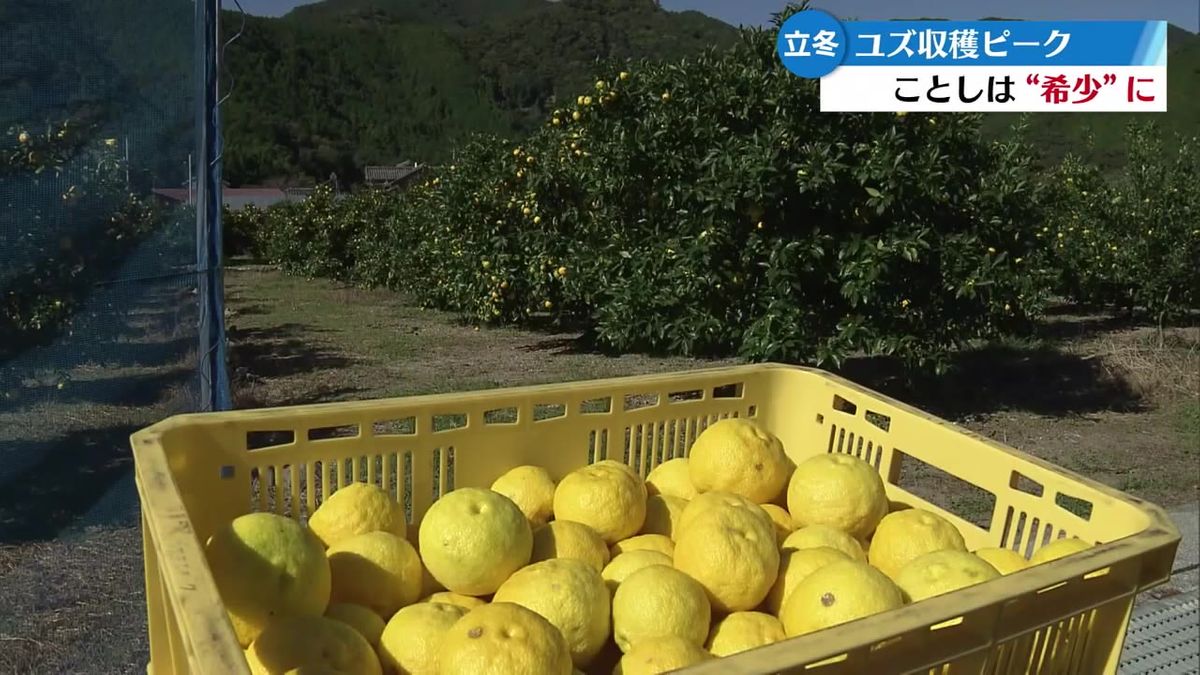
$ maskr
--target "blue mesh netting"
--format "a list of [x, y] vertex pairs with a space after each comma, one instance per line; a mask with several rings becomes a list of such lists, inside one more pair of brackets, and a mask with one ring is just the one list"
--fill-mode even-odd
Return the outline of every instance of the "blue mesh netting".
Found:
[[0, 0], [0, 544], [45, 538], [94, 518], [135, 522], [138, 504], [130, 479], [129, 432], [171, 414], [201, 408], [197, 252], [195, 210], [186, 201], [190, 158], [196, 148], [195, 5], [191, 0]]

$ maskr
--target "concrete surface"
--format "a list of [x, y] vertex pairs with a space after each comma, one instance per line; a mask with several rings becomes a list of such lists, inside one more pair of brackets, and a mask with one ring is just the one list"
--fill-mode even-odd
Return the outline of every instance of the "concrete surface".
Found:
[[1181, 540], [1173, 569], [1172, 579], [1164, 585], [1144, 593], [1137, 601], [1126, 638], [1120, 668], [1121, 675], [1137, 675], [1153, 673], [1157, 675], [1191, 675], [1200, 672], [1200, 504], [1170, 511], [1170, 516], [1180, 530]]

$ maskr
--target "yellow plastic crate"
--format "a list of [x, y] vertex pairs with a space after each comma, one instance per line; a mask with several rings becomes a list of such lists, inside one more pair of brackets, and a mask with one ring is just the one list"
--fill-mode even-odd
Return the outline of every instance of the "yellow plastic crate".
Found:
[[[940, 512], [961, 529], [970, 548], [1001, 545], [1027, 554], [1055, 538], [1069, 534], [1102, 544], [1084, 553], [894, 611], [692, 668], [691, 673], [948, 674], [1114, 674], [1135, 594], [1168, 579], [1180, 535], [1160, 509], [955, 426], [845, 380], [817, 370], [766, 364], [659, 375], [468, 393], [174, 417], [132, 435], [142, 507], [151, 674], [235, 675], [249, 673], [204, 559], [202, 544], [219, 526], [244, 513], [263, 509], [303, 519], [337, 486], [356, 480], [378, 483], [405, 505], [414, 544], [417, 523], [437, 496], [457, 487], [486, 486], [511, 466], [535, 462], [558, 477], [595, 459], [621, 459], [644, 475], [660, 461], [685, 454], [698, 433], [713, 420], [729, 416], [752, 417], [779, 436], [794, 461], [827, 451], [853, 454], [878, 467], [892, 500]], [[944, 480], [979, 487], [972, 511], [990, 514], [975, 524], [903, 488], [908, 476], [941, 472]]]

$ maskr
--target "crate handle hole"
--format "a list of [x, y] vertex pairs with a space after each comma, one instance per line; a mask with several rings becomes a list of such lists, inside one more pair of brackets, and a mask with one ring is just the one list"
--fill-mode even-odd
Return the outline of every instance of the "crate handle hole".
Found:
[[318, 441], [351, 438], [355, 438], [359, 436], [359, 426], [356, 424], [345, 425], [329, 426], [313, 428], [308, 430], [307, 437], [309, 441]]
[[899, 449], [894, 449], [892, 463], [892, 483], [906, 491], [984, 530], [990, 527], [996, 507], [997, 499], [993, 493]]
[[1010, 487], [1021, 492], [1037, 497], [1042, 497], [1044, 494], [1044, 488], [1043, 484], [1019, 472], [1014, 470], [1010, 478]]
[[738, 382], [718, 386], [714, 387], [712, 398], [719, 399], [742, 398], [744, 391], [744, 383]]
[[1056, 505], [1068, 512], [1086, 521], [1090, 521], [1093, 510], [1093, 502], [1061, 492], [1057, 492], [1055, 499]]
[[220, 471], [219, 475], [222, 480], [226, 480], [233, 479], [236, 474], [235, 467], [232, 465], [224, 465], [220, 467]]
[[863, 415], [867, 422], [884, 431], [890, 431], [890, 427], [891, 417], [887, 415], [867, 409]]
[[833, 409], [846, 414], [852, 415], [856, 414], [858, 406], [852, 402], [836, 394], [833, 396], [832, 407]]

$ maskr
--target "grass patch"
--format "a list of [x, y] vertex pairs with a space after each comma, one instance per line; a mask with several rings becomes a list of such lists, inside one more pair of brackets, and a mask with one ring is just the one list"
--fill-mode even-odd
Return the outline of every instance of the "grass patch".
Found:
[[1186, 451], [1194, 455], [1200, 453], [1200, 402], [1192, 401], [1178, 406], [1173, 417], [1175, 428], [1183, 437]]

